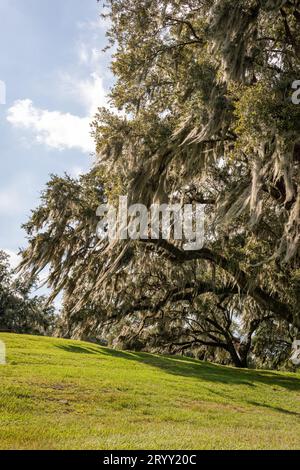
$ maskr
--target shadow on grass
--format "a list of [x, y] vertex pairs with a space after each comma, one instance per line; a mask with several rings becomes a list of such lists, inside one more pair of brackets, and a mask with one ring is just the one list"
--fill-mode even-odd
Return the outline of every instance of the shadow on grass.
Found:
[[94, 350], [92, 347], [79, 346], [73, 345], [54, 345], [58, 348], [66, 352], [84, 354], [93, 354], [93, 355], [97, 354], [102, 353], [102, 349], [101, 351], [96, 345]]
[[57, 347], [67, 352], [96, 355], [108, 356], [130, 361], [142, 363], [161, 370], [172, 375], [201, 379], [210, 382], [237, 385], [245, 385], [254, 388], [256, 383], [262, 383], [274, 387], [274, 385], [285, 388], [289, 390], [300, 391], [300, 380], [297, 376], [290, 377], [279, 375], [271, 371], [243, 369], [239, 369], [212, 364], [185, 357], [173, 356], [159, 356], [152, 354], [114, 350], [95, 345], [91, 343], [91, 345], [57, 345]]
[[284, 409], [280, 407], [269, 405], [265, 403], [261, 403], [254, 401], [247, 401], [248, 404], [258, 407], [260, 407], [268, 409], [282, 413], [295, 416], [300, 417], [300, 413]]
[[271, 371], [264, 371], [232, 368], [203, 362], [190, 358], [174, 356], [158, 356], [149, 354], [125, 352], [108, 349], [103, 349], [101, 354], [107, 354], [116, 357], [128, 360], [141, 362], [150, 366], [159, 368], [170, 374], [188, 377], [194, 377], [211, 382], [216, 382], [228, 384], [238, 384], [255, 387], [255, 383], [263, 383], [272, 386], [276, 385], [287, 389], [300, 391], [300, 379], [297, 377], [288, 377], [279, 375]]

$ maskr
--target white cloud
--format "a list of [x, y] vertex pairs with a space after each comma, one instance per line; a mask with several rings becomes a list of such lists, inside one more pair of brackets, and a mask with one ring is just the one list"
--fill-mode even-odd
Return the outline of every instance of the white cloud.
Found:
[[10, 264], [12, 269], [14, 269], [19, 265], [21, 261], [21, 257], [13, 251], [6, 249], [4, 250], [3, 250], [9, 257]]
[[101, 77], [97, 73], [92, 73], [89, 80], [81, 81], [75, 83], [75, 90], [77, 86], [79, 95], [82, 101], [86, 105], [89, 116], [93, 116], [97, 112], [98, 108], [107, 105], [106, 92], [104, 88], [103, 81]]
[[77, 148], [86, 153], [91, 153], [94, 149], [93, 139], [90, 135], [90, 117], [81, 117], [73, 115], [69, 113], [63, 113], [59, 111], [52, 111], [40, 109], [34, 106], [33, 102], [29, 99], [17, 100], [8, 110], [7, 119], [14, 127], [22, 129], [27, 129], [33, 132], [35, 136], [36, 142], [44, 144], [49, 147], [60, 150], [71, 149]]
[[[75, 72], [66, 71], [58, 73], [58, 79], [57, 90], [64, 96], [70, 97], [72, 103], [80, 104], [82, 116], [78, 110], [72, 113], [56, 110], [52, 110], [40, 108], [30, 99], [16, 100], [8, 110], [7, 117], [8, 122], [17, 129], [30, 131], [30, 140], [33, 136], [34, 141], [50, 148], [59, 150], [78, 149], [85, 153], [91, 153], [95, 151], [95, 145], [90, 135], [91, 131], [90, 124], [99, 107], [108, 106], [107, 91], [104, 85], [104, 81], [111, 82], [111, 74], [106, 69], [106, 63], [102, 49], [97, 47], [103, 40], [103, 34], [108, 25], [100, 16], [97, 21], [87, 22], [81, 22], [78, 26], [80, 33], [74, 52], [77, 56], [78, 67]], [[24, 140], [24, 135], [19, 138]]]
[[77, 50], [79, 62], [82, 65], [90, 67], [93, 70], [97, 70], [99, 67], [100, 60], [103, 55], [103, 52], [99, 49], [92, 47], [86, 43], [81, 41], [78, 46], [78, 52]]
[[108, 105], [107, 97], [107, 93], [104, 86], [102, 77], [98, 73], [94, 72], [89, 74], [89, 78], [83, 80], [79, 79], [75, 79], [69, 75], [65, 74], [62, 78], [64, 85], [64, 90], [72, 96], [74, 100], [80, 103], [84, 107], [85, 111], [90, 118], [94, 116], [97, 111], [99, 107], [106, 106]]
[[84, 43], [80, 43], [79, 46], [78, 51], [79, 63], [85, 65], [89, 63], [90, 57], [89, 51], [85, 45]]

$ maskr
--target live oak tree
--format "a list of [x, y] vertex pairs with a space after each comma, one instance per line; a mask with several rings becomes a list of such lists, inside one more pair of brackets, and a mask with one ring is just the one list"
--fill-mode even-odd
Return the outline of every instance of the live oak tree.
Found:
[[[35, 273], [48, 265], [52, 268], [49, 280], [54, 295], [64, 290], [65, 320], [70, 328], [95, 329], [126, 319], [138, 329], [150, 315], [148, 334], [160, 324], [154, 319], [161, 314], [180, 326], [174, 334], [162, 327], [167, 344], [190, 342], [195, 336], [188, 323], [192, 317], [201, 323], [201, 334], [197, 334], [197, 341], [207, 342], [215, 315], [218, 323], [214, 346], [235, 355], [243, 364], [258, 332], [274, 321], [293, 329], [294, 336], [300, 326], [299, 299], [300, 288], [299, 251], [300, 188], [299, 184], [300, 144], [299, 126], [300, 108], [292, 102], [293, 83], [300, 78], [300, 1], [278, 0], [173, 0], [110, 0], [108, 4], [110, 24], [108, 38], [114, 52], [111, 66], [117, 80], [110, 94], [112, 108], [99, 110], [93, 123], [97, 159], [91, 172], [78, 180], [53, 177], [45, 192], [41, 206], [34, 212], [27, 226], [29, 245], [24, 254], [23, 267]], [[143, 203], [149, 207], [153, 202], [202, 203], [206, 208], [206, 234], [204, 249], [186, 252], [181, 242], [172, 240], [122, 241], [114, 243], [96, 237], [96, 208], [102, 202], [116, 202], [118, 195], [129, 195], [129, 203]], [[239, 319], [225, 328], [226, 316]]]

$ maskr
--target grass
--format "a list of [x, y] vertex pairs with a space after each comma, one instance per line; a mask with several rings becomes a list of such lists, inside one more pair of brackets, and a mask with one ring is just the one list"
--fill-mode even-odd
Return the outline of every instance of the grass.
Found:
[[0, 334], [0, 339], [6, 343], [8, 364], [0, 366], [0, 449], [148, 449], [300, 449], [300, 376], [296, 374], [264, 371], [239, 370], [180, 357], [165, 357], [140, 353], [121, 352], [86, 343], [49, 338]]

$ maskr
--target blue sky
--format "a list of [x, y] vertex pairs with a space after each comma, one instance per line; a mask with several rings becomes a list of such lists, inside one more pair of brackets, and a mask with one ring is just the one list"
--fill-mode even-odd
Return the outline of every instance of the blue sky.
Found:
[[6, 104], [0, 104], [0, 248], [11, 254], [13, 265], [16, 261], [15, 254], [26, 245], [25, 234], [20, 225], [27, 221], [31, 209], [37, 206], [40, 193], [48, 180], [50, 172], [62, 175], [66, 171], [74, 176], [86, 171], [92, 162], [93, 144], [89, 135], [89, 123], [97, 107], [106, 104], [106, 94], [112, 82], [112, 77], [109, 68], [110, 55], [101, 51], [107, 42], [105, 35], [107, 24], [100, 18], [101, 4], [94, 0], [0, 0], [0, 80], [6, 83]]

